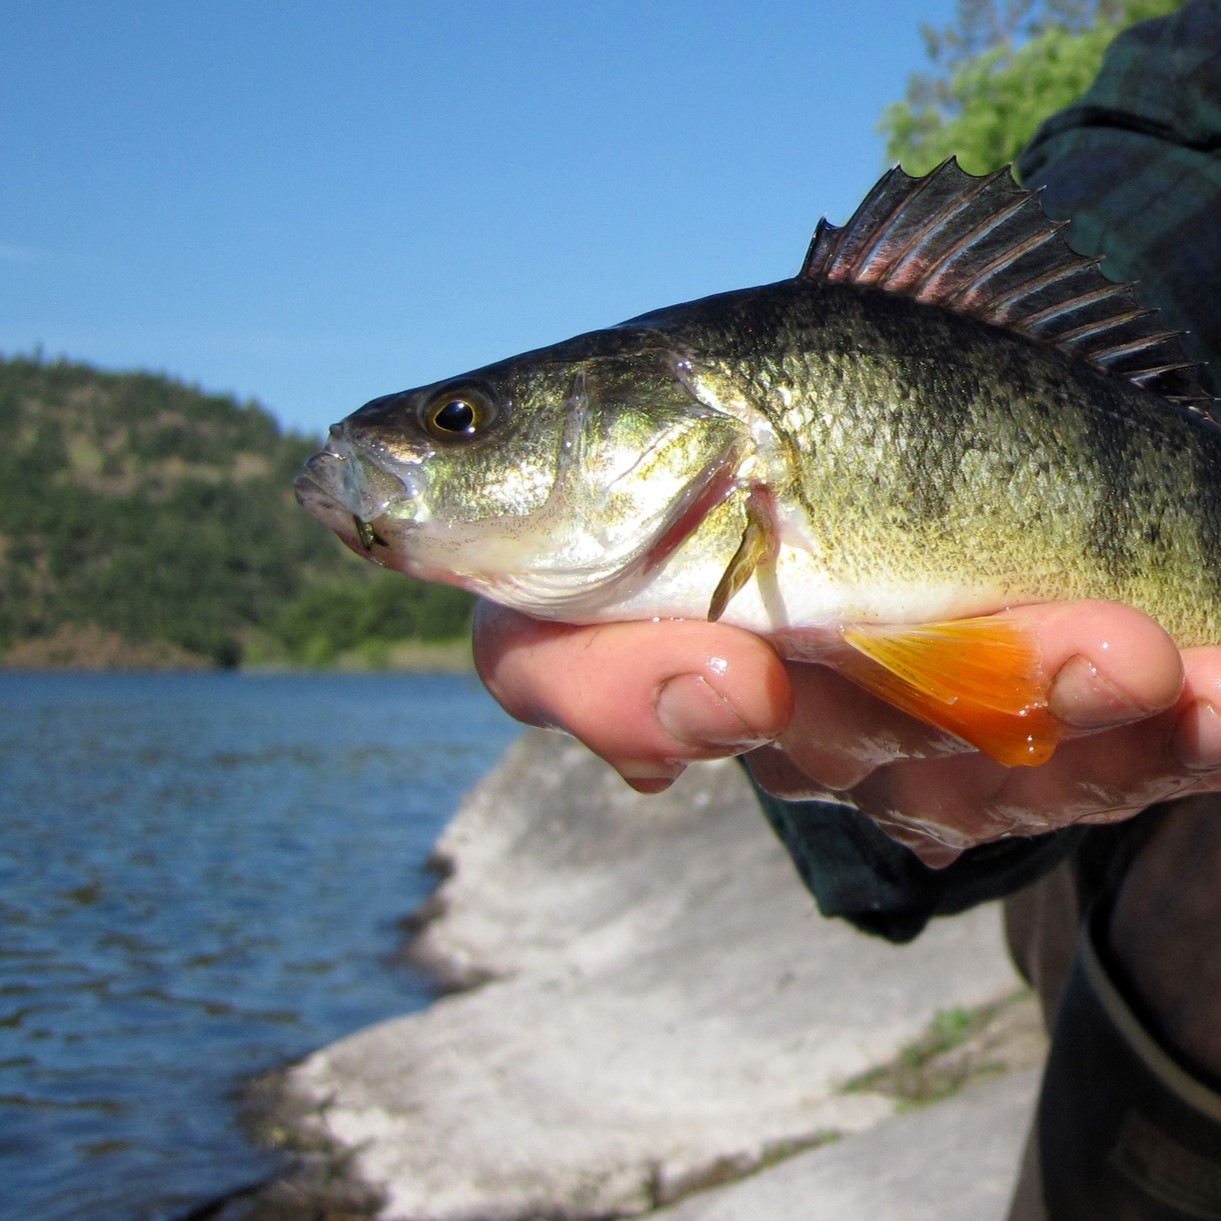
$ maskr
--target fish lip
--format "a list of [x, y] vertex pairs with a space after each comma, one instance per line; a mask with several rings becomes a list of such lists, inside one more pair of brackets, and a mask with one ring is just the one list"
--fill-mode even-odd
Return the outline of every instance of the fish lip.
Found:
[[338, 464], [348, 462], [347, 456], [329, 447], [313, 455], [306, 463], [304, 469], [294, 482], [294, 492], [299, 503], [310, 512], [331, 524], [336, 516], [348, 519], [359, 516], [353, 505], [348, 480], [344, 478], [343, 470]]
[[376, 449], [350, 437], [345, 424], [333, 426], [327, 446], [312, 456], [293, 484], [297, 499], [306, 509], [338, 529], [337, 522], [341, 518], [347, 522], [347, 532], [351, 533], [351, 522], [374, 524], [395, 507], [394, 518], [399, 527], [411, 527], [424, 508], [422, 497], [427, 488], [427, 475], [414, 464], [403, 464], [378, 453]]
[[346, 512], [346, 507], [331, 491], [324, 483], [318, 481], [308, 467], [296, 477], [293, 484], [294, 494], [299, 504], [308, 511], [316, 515], [322, 512]]
[[299, 504], [313, 517], [332, 530], [346, 545], [362, 554], [366, 553], [358, 534], [357, 520], [342, 501], [332, 494], [331, 490], [316, 479], [308, 469], [294, 480], [294, 493]]

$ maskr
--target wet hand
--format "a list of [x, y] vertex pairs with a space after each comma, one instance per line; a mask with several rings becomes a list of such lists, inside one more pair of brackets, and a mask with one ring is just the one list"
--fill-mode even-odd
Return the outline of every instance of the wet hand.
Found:
[[694, 760], [744, 753], [759, 784], [782, 798], [824, 797], [851, 803], [932, 865], [946, 865], [968, 846], [1008, 836], [1036, 834], [1072, 823], [1116, 821], [1172, 796], [1221, 789], [1221, 647], [1178, 651], [1157, 625], [1139, 612], [1113, 604], [1069, 603], [1011, 610], [1036, 641], [1051, 684], [1050, 709], [1066, 725], [1066, 739], [1042, 768], [1005, 768], [953, 738], [905, 715], [822, 666], [782, 663], [764, 640], [726, 626], [692, 621], [577, 627], [537, 622], [495, 607], [482, 608], [476, 626], [476, 663], [491, 692], [519, 720], [566, 729], [611, 763], [639, 791], [659, 791]]
[[691, 761], [741, 754], [776, 738], [789, 722], [793, 712], [790, 681], [783, 664], [765, 641], [741, 630], [703, 621], [635, 622], [579, 627], [535, 620], [491, 604], [481, 602], [476, 618], [474, 638], [476, 666], [488, 689], [512, 716], [529, 724], [566, 730], [615, 767], [630, 785], [642, 792], [656, 792], [668, 786]]

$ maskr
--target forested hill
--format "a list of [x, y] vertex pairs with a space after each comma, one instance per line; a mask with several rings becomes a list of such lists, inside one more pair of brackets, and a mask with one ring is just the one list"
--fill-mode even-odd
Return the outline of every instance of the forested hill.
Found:
[[73, 362], [0, 359], [0, 665], [232, 666], [249, 661], [325, 664], [347, 654], [375, 661], [406, 637], [438, 641], [464, 633], [471, 600], [457, 591], [422, 585], [363, 563], [295, 504], [291, 482], [319, 440], [281, 431], [273, 417], [257, 405], [203, 392], [154, 374], [105, 373]]

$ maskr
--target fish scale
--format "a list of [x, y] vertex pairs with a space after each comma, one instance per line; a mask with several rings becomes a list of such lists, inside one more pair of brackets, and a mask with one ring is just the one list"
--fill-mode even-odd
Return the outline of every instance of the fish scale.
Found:
[[1127, 602], [1156, 617], [1181, 646], [1221, 642], [1221, 440], [1194, 364], [1127, 286], [1111, 283], [1005, 171], [975, 179], [950, 161], [920, 180], [891, 170], [842, 229], [821, 222], [796, 278], [672, 306], [438, 383], [375, 400], [340, 424], [296, 484], [300, 501], [367, 559], [426, 579], [448, 581], [533, 615], [579, 623], [658, 617], [712, 617], [766, 635], [784, 655], [830, 664], [885, 699], [1011, 764], [1043, 762], [1058, 740], [1035, 644], [995, 611], [1039, 601], [1096, 598]]

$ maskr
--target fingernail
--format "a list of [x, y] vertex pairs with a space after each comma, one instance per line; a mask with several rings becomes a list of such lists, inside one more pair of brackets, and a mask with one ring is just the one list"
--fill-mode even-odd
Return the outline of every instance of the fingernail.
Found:
[[951, 847], [932, 840], [924, 840], [919, 842], [913, 842], [906, 845], [910, 850], [914, 852], [924, 865], [935, 870], [945, 869], [956, 861], [963, 853], [963, 849]]
[[685, 769], [685, 765], [676, 761], [617, 760], [614, 765], [628, 785], [638, 792], [646, 794], [659, 793], [672, 785]]
[[650, 779], [644, 778], [624, 777], [627, 784], [635, 791], [643, 795], [655, 795], [666, 790], [674, 783], [674, 779], [660, 778]]
[[1069, 659], [1057, 672], [1049, 697], [1049, 709], [1055, 718], [1066, 725], [1082, 728], [1101, 728], [1139, 720], [1151, 714], [1153, 710], [1137, 703], [1126, 693], [1118, 687], [1085, 656], [1078, 655]]
[[658, 721], [669, 736], [682, 745], [699, 749], [712, 749], [736, 752], [749, 749], [767, 740], [751, 728], [717, 690], [700, 675], [686, 674], [668, 680], [659, 688], [654, 705]]
[[1221, 714], [1213, 704], [1201, 700], [1194, 703], [1181, 714], [1171, 736], [1170, 749], [1174, 756], [1189, 770], [1208, 771], [1221, 768]]
[[938, 835], [923, 831], [908, 824], [906, 820], [901, 821], [892, 817], [878, 817], [874, 819], [886, 835], [914, 853], [924, 865], [937, 870], [947, 867], [961, 856], [967, 845], [958, 846], [945, 842], [949, 832], [944, 828], [938, 828]]

